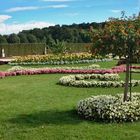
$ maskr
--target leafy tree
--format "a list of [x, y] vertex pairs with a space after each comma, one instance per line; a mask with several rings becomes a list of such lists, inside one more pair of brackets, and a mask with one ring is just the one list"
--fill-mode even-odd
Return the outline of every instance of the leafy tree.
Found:
[[81, 32], [80, 35], [82, 39], [83, 42], [86, 43], [90, 43], [92, 41], [91, 36], [89, 32]]
[[27, 38], [29, 43], [37, 43], [37, 39], [36, 36], [35, 36], [32, 34], [27, 34]]
[[7, 39], [8, 41], [8, 43], [20, 43], [20, 39], [16, 34], [13, 34], [9, 35]]
[[36, 28], [30, 31], [31, 35], [32, 34], [37, 38], [37, 42], [42, 42], [42, 41], [44, 38], [44, 31], [42, 29]]
[[102, 55], [105, 55], [111, 53], [115, 56], [125, 57], [126, 61], [126, 81], [124, 93], [124, 101], [127, 101], [128, 99], [128, 94], [129, 78], [130, 62], [132, 58], [131, 59], [131, 55], [135, 55], [138, 52], [140, 52], [140, 17], [133, 17], [127, 18], [124, 13], [122, 13], [122, 17], [119, 19], [111, 18], [109, 22], [107, 22], [104, 29], [93, 35], [93, 41], [94, 47], [93, 49], [94, 53]]
[[19, 33], [18, 35], [20, 39], [20, 43], [28, 43], [28, 41], [27, 37], [25, 33]]
[[0, 44], [7, 44], [8, 43], [5, 37], [1, 35], [0, 36]]

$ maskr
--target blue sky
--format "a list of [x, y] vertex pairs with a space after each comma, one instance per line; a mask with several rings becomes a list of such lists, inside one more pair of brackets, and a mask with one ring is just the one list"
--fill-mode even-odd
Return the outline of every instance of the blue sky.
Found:
[[15, 32], [16, 33], [24, 29], [29, 29], [37, 27], [37, 28], [41, 28], [52, 25], [58, 24], [62, 25], [63, 24], [67, 24], [89, 22], [101, 22], [106, 20], [110, 17], [120, 17], [121, 10], [122, 11], [126, 11], [127, 16], [128, 15], [137, 14], [140, 10], [140, 0], [1, 0], [0, 3], [0, 34], [7, 34]]

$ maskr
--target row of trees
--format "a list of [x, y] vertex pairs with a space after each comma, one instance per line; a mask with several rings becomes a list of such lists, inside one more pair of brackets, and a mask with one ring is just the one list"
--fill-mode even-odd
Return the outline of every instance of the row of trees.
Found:
[[17, 34], [4, 35], [0, 35], [0, 44], [15, 43], [45, 43], [51, 46], [52, 42], [56, 42], [56, 40], [68, 42], [73, 43], [88, 43], [92, 41], [90, 32], [94, 29], [92, 28], [96, 29], [103, 28], [105, 23], [83, 23], [81, 24], [63, 25], [62, 26], [58, 25], [53, 26], [46, 28], [40, 29], [36, 28], [31, 30], [25, 30]]

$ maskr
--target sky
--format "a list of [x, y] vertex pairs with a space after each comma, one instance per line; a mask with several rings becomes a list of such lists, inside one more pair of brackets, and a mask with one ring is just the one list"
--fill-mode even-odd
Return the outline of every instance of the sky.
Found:
[[40, 28], [52, 26], [58, 24], [62, 25], [66, 24], [67, 25], [75, 23], [101, 22], [105, 21], [110, 17], [120, 17], [121, 15], [121, 11], [125, 11], [127, 16], [131, 16], [134, 14], [138, 14], [140, 10], [140, 0], [0, 0], [0, 34], [5, 34], [18, 33], [19, 31], [31, 29], [36, 28]]

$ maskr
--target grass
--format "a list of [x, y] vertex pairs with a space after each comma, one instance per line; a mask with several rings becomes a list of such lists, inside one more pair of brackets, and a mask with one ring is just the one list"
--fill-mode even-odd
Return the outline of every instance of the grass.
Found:
[[[77, 102], [81, 99], [83, 99], [92, 95], [107, 94], [114, 94], [123, 92], [123, 88], [78, 88], [61, 86], [56, 84], [61, 76], [64, 74], [50, 74], [48, 75], [19, 76], [15, 77], [8, 77], [4, 79], [0, 79], [0, 140], [127, 140], [133, 140], [131, 139], [140, 140], [140, 134], [139, 132], [140, 128], [140, 122], [128, 123], [119, 124], [115, 123], [110, 124], [104, 123], [99, 123], [85, 120], [81, 118], [77, 115], [75, 110]], [[101, 62], [100, 65], [105, 67], [109, 67], [114, 66], [116, 62]], [[6, 65], [4, 66], [0, 66], [0, 70], [5, 70], [10, 67]], [[140, 79], [140, 74], [134, 74], [132, 78]], [[134, 87], [133, 90], [135, 92], [140, 92], [140, 87]], [[120, 74], [122, 80], [124, 78], [124, 74]]]

